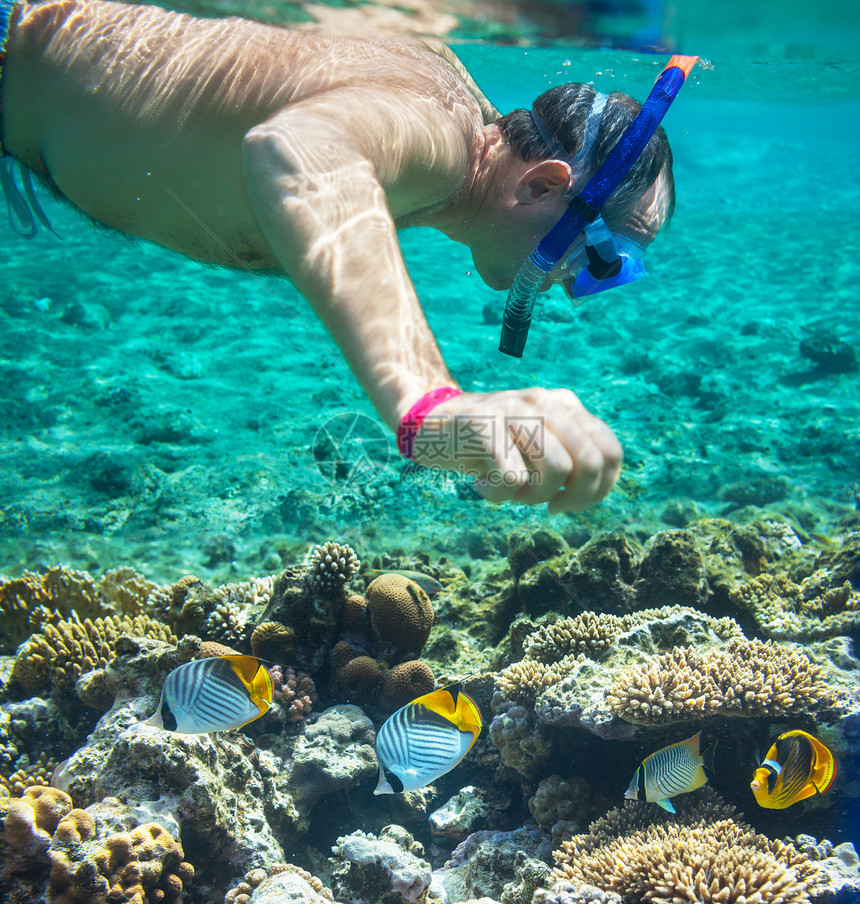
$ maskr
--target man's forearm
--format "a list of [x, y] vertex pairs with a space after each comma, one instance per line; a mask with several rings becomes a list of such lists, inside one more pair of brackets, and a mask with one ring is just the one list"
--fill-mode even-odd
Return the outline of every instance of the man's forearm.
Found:
[[288, 149], [281, 136], [258, 126], [245, 140], [246, 187], [260, 226], [280, 264], [326, 326], [381, 417], [393, 430], [410, 405], [429, 389], [453, 382], [409, 278], [383, 191], [370, 164], [359, 156], [343, 154], [336, 167], [323, 171], [318, 155], [291, 142]]

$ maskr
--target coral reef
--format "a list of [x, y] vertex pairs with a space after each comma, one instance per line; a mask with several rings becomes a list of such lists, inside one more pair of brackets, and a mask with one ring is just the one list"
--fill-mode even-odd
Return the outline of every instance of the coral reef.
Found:
[[329, 541], [314, 548], [309, 557], [306, 580], [309, 588], [314, 591], [325, 592], [335, 590], [342, 591], [359, 569], [361, 564], [354, 550], [348, 545]]
[[117, 640], [123, 633], [155, 638], [171, 644], [177, 640], [164, 625], [146, 616], [109, 616], [81, 621], [73, 611], [72, 617], [54, 624], [45, 624], [43, 632], [33, 635], [19, 650], [12, 672], [12, 677], [26, 694], [33, 695], [48, 691], [57, 701], [65, 699], [83, 674], [107, 665], [114, 654]]
[[158, 587], [129, 567], [118, 568], [107, 571], [97, 584], [88, 573], [58, 566], [41, 573], [27, 571], [21, 578], [0, 582], [0, 614], [4, 627], [0, 640], [0, 652], [11, 652], [31, 635], [43, 630], [45, 625], [73, 617], [94, 619], [113, 614], [142, 615], [145, 600]]
[[[636, 667], [644, 667], [662, 652], [689, 647], [713, 647], [744, 638], [740, 627], [732, 619], [711, 617], [688, 607], [668, 606], [658, 609], [643, 610], [621, 616], [588, 612], [575, 617], [550, 621], [538, 627], [522, 641], [523, 659], [504, 668], [495, 677], [500, 696], [493, 701], [494, 712], [500, 714], [515, 703], [534, 711], [540, 720], [549, 725], [581, 726], [603, 737], [632, 737], [632, 731], [614, 711], [608, 708], [606, 698], [619, 678]], [[502, 739], [491, 730], [491, 740]]]
[[332, 888], [336, 899], [385, 902], [385, 904], [416, 904], [425, 900], [432, 877], [430, 865], [421, 858], [423, 851], [410, 834], [399, 826], [387, 826], [377, 835], [359, 831], [339, 838], [332, 850], [338, 861], [332, 872]]
[[323, 904], [333, 901], [333, 894], [320, 879], [296, 865], [285, 863], [276, 863], [265, 869], [258, 868], [249, 871], [239, 883], [228, 891], [224, 898], [224, 904], [282, 904], [287, 901], [303, 904]]
[[[454, 566], [396, 550], [375, 560], [372, 581], [349, 546], [318, 545], [303, 565], [288, 565], [275, 577], [213, 587], [193, 576], [156, 586], [131, 569], [114, 569], [99, 580], [63, 568], [0, 585], [0, 606], [23, 641], [16, 657], [6, 656], [0, 716], [0, 813], [3, 819], [0, 896], [14, 904], [39, 899], [71, 904], [100, 901], [201, 904], [226, 896], [227, 904], [425, 903], [433, 900], [547, 904], [698, 901], [795, 904], [860, 886], [854, 848], [800, 836], [795, 844], [758, 835], [707, 787], [676, 802], [677, 819], [632, 801], [591, 823], [612, 804], [601, 789], [624, 787], [635, 755], [619, 740], [636, 738], [643, 750], [660, 747], [681, 721], [723, 736], [722, 755], [754, 760], [754, 748], [786, 722], [799, 722], [822, 737], [840, 759], [840, 784], [801, 827], [810, 831], [845, 821], [846, 803], [856, 797], [860, 700], [852, 638], [857, 632], [860, 532], [814, 548], [801, 528], [773, 520], [738, 524], [706, 518], [653, 536], [589, 535], [579, 527], [511, 536], [508, 559]], [[468, 691], [492, 720], [459, 774], [413, 793], [377, 799], [370, 794], [377, 772], [375, 729], [394, 709], [466, 673]], [[166, 674], [198, 656], [251, 652], [266, 661], [275, 685], [272, 708], [242, 730], [189, 737], [147, 726]], [[410, 830], [421, 833], [435, 864], [456, 844], [448, 862], [433, 874]], [[719, 782], [720, 790], [737, 804], [749, 781], [742, 776]], [[774, 825], [758, 813], [757, 830]]]
[[701, 792], [694, 801], [678, 805], [678, 818], [670, 821], [659, 816], [645, 804], [631, 801], [591, 825], [588, 831], [563, 842], [559, 850], [552, 852], [556, 863], [550, 880], [565, 880], [574, 885], [587, 884], [620, 895], [622, 899], [667, 904], [680, 901], [719, 902], [723, 904], [751, 904], [765, 900], [773, 904], [806, 904], [824, 884], [820, 872], [812, 860], [793, 845], [758, 835], [749, 826], [734, 819], [733, 808], [722, 803], [714, 792]]
[[186, 637], [175, 650], [158, 641], [127, 637], [121, 638], [110, 670], [116, 693], [112, 709], [103, 716], [87, 740], [58, 770], [53, 782], [84, 806], [110, 795], [139, 802], [160, 802], [210, 853], [218, 871], [234, 875], [282, 856], [283, 849], [307, 831], [311, 812], [321, 796], [343, 790], [377, 774], [373, 723], [357, 708], [345, 705], [327, 709], [299, 733], [283, 732], [271, 735], [266, 749], [250, 747], [240, 734], [227, 732], [196, 736], [175, 734], [142, 724], [154, 709], [164, 675], [175, 666], [191, 659], [199, 650], [200, 641]]
[[818, 570], [797, 584], [786, 575], [765, 573], [738, 587], [729, 594], [732, 603], [750, 612], [757, 624], [766, 636], [780, 640], [798, 640], [809, 641], [860, 632], [860, 595], [847, 579], [840, 585], [828, 585], [829, 570]]
[[731, 640], [725, 647], [707, 650], [677, 648], [651, 663], [623, 672], [617, 677], [607, 700], [610, 710], [626, 721], [642, 724], [663, 724], [714, 715], [737, 716], [785, 716], [831, 709], [835, 703], [830, 686], [824, 681], [821, 667], [812, 664], [800, 649], [771, 642], [739, 640]]

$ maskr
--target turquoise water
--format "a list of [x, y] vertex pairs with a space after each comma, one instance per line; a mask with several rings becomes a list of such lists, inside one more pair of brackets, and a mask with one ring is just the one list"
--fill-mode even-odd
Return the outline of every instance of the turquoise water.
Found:
[[[7, 232], [0, 247], [0, 574], [7, 578], [62, 563], [98, 575], [124, 564], [161, 583], [194, 573], [212, 585], [272, 574], [303, 560], [310, 545], [329, 539], [350, 543], [365, 563], [401, 548], [424, 555], [433, 573], [474, 576], [463, 596], [437, 597], [437, 623], [477, 659], [491, 643], [459, 629], [469, 607], [511, 621], [502, 593], [492, 608], [480, 595], [514, 583], [504, 569], [511, 530], [550, 527], [576, 546], [603, 531], [622, 529], [640, 541], [705, 516], [788, 519], [810, 548], [857, 527], [860, 504], [860, 174], [860, 71], [853, 6], [831, 6], [816, 19], [796, 5], [759, 4], [726, 3], [712, 28], [706, 8], [693, 3], [677, 8], [670, 33], [679, 50], [705, 55], [665, 120], [675, 157], [678, 206], [671, 225], [648, 252], [648, 279], [572, 310], [558, 289], [540, 301], [526, 356], [517, 362], [496, 352], [505, 296], [482, 285], [464, 248], [427, 229], [405, 231], [401, 240], [414, 283], [453, 373], [465, 388], [478, 391], [533, 385], [569, 387], [616, 431], [625, 448], [625, 470], [605, 502], [584, 514], [550, 517], [541, 509], [488, 506], [458, 477], [408, 468], [313, 313], [286, 280], [201, 266], [156, 247], [97, 228], [45, 195], [42, 201], [62, 240], [44, 232], [29, 243]], [[667, 56], [579, 46], [556, 38], [543, 47], [460, 42], [456, 49], [491, 99], [503, 110], [523, 106], [552, 84], [579, 80], [645, 97]], [[773, 838], [806, 830], [857, 844], [856, 713], [841, 728], [847, 753], [841, 785], [823, 805], [773, 813], [753, 806], [746, 788], [755, 745], [796, 724], [789, 719], [756, 726], [728, 724], [721, 739], [723, 764], [713, 784], [747, 808], [747, 818]], [[636, 762], [630, 746], [577, 732], [577, 768], [585, 761], [595, 787], [619, 798]], [[337, 832], [373, 827], [332, 794], [315, 814], [310, 840], [326, 854]], [[496, 751], [485, 739], [477, 776], [496, 776]], [[643, 732], [640, 754], [678, 737]], [[354, 789], [359, 805], [387, 822], [404, 815], [360, 803], [366, 789]]]
[[[649, 279], [571, 310], [558, 289], [541, 301], [527, 354], [520, 362], [499, 355], [496, 319], [505, 297], [481, 284], [465, 250], [428, 229], [402, 233], [403, 247], [422, 302], [456, 378], [474, 391], [535, 384], [570, 387], [618, 432], [627, 458], [619, 486], [603, 504], [583, 515], [550, 518], [540, 509], [487, 506], [458, 478], [405, 472], [388, 439], [375, 443], [372, 467], [338, 474], [318, 465], [320, 436], [342, 430], [357, 414], [375, 439], [386, 435], [332, 343], [288, 282], [204, 267], [153, 246], [98, 230], [49, 198], [44, 203], [63, 241], [44, 233], [29, 243], [8, 234], [2, 246], [2, 475], [0, 479], [0, 569], [9, 575], [60, 561], [96, 572], [126, 561], [159, 581], [187, 572], [225, 579], [267, 573], [312, 542], [340, 536], [366, 555], [408, 542], [458, 561], [482, 550], [504, 549], [512, 525], [545, 523], [566, 531], [630, 527], [644, 535], [699, 514], [742, 516], [746, 502], [788, 515], [809, 531], [822, 532], [857, 506], [860, 454], [858, 372], [819, 373], [800, 351], [804, 339], [860, 346], [857, 305], [860, 198], [856, 165], [860, 111], [856, 61], [780, 57], [712, 62], [696, 70], [665, 121], [675, 155], [679, 204], [670, 227], [648, 252]], [[481, 85], [502, 110], [525, 104], [550, 85], [575, 79], [644, 97], [666, 57], [574, 47], [515, 48], [468, 43], [456, 47]]]

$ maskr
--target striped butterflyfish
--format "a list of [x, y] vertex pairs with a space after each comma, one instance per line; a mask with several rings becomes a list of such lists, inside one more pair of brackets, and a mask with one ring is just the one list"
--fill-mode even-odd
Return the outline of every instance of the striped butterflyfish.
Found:
[[271, 675], [256, 657], [242, 655], [226, 655], [193, 660], [174, 669], [166, 676], [156, 712], [145, 724], [184, 734], [198, 734], [239, 728], [268, 712], [273, 698], [273, 685]]
[[379, 794], [416, 790], [432, 782], [451, 770], [463, 759], [478, 737], [482, 727], [481, 714], [475, 702], [455, 685], [449, 685], [422, 696], [396, 711], [381, 727], [376, 737], [376, 751], [380, 770], [379, 781], [374, 793]]
[[626, 799], [654, 802], [669, 812], [674, 813], [675, 809], [670, 800], [674, 796], [692, 791], [704, 785], [708, 780], [703, 767], [705, 765], [704, 756], [700, 753], [699, 746], [701, 731], [689, 739], [664, 747], [645, 758], [636, 771], [625, 794]]
[[767, 753], [766, 757], [757, 770], [751, 783], [751, 789], [760, 807], [772, 809], [783, 809], [811, 796], [827, 792], [831, 787], [838, 773], [838, 762], [831, 752], [821, 741], [802, 730], [791, 730], [780, 735]]

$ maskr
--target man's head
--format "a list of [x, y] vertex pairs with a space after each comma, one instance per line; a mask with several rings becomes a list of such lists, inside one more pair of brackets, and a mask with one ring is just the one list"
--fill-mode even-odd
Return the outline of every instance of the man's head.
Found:
[[[598, 93], [589, 85], [570, 83], [547, 90], [534, 101], [532, 111], [517, 109], [498, 120], [496, 124], [512, 152], [526, 163], [534, 163], [553, 158], [557, 151], [546, 142], [557, 142], [569, 156], [575, 156], [581, 151], [587, 123]], [[659, 127], [600, 213], [610, 229], [629, 233], [643, 244], [650, 243], [669, 218], [675, 202], [675, 190], [672, 169], [672, 154], [664, 129]], [[619, 91], [609, 95], [599, 117], [592, 150], [582, 165], [584, 172], [572, 173], [573, 183], [565, 192], [567, 199], [584, 186], [585, 182], [605, 160], [641, 108], [635, 99]]]

